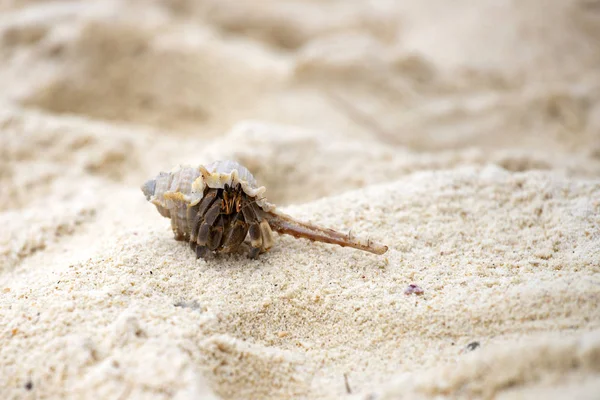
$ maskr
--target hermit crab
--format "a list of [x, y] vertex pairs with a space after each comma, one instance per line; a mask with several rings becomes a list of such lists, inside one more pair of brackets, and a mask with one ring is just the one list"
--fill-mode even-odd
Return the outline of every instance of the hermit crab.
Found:
[[255, 179], [248, 169], [236, 162], [226, 160], [196, 167], [186, 166], [179, 166], [170, 172], [162, 172], [155, 178], [144, 183], [141, 188], [147, 200], [154, 204], [162, 216], [170, 218], [173, 232], [176, 240], [188, 241], [198, 257], [204, 258], [212, 253], [229, 253], [237, 251], [245, 243], [250, 244], [249, 257], [254, 258], [270, 249], [274, 242], [272, 231], [316, 241], [346, 246], [377, 254], [384, 254], [388, 248], [377, 243], [297, 220], [281, 212], [264, 197], [265, 187], [259, 187]]

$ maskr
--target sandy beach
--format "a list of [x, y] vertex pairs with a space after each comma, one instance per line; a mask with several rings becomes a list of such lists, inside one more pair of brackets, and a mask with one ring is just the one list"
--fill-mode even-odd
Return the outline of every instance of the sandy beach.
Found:
[[[455, 1], [273, 1], [192, 0], [38, 2], [0, 1], [0, 387], [1, 399], [369, 399], [597, 399], [600, 390], [600, 5], [597, 0]], [[250, 169], [278, 209], [299, 219], [382, 242], [390, 248], [383, 256], [276, 234], [274, 247], [254, 261], [241, 252], [198, 260], [187, 243], [174, 240], [170, 225], [143, 196], [140, 186], [148, 179], [179, 164], [199, 165], [218, 160], [236, 160]]]

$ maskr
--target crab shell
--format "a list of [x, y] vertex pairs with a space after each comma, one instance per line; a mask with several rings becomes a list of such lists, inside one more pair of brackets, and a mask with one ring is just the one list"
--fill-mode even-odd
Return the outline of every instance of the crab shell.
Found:
[[154, 204], [162, 216], [170, 218], [172, 227], [175, 232], [185, 235], [189, 235], [193, 218], [189, 218], [188, 210], [200, 202], [204, 195], [205, 188], [222, 189], [227, 185], [234, 187], [239, 184], [246, 195], [255, 199], [256, 204], [265, 212], [275, 212], [275, 206], [267, 201], [263, 194], [266, 190], [264, 186], [258, 186], [256, 180], [249, 170], [235, 161], [226, 160], [224, 161], [217, 161], [204, 166], [195, 167], [182, 165], [176, 167], [170, 172], [162, 172], [153, 180], [148, 181], [141, 187], [147, 200]]

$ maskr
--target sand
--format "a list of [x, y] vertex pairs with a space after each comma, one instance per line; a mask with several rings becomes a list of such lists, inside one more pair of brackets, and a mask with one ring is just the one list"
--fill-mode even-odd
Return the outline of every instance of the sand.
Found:
[[[600, 94], [600, 14], [594, 1], [413, 1], [263, 1], [259, 3], [216, 0], [158, 1], [0, 2], [0, 398], [155, 399], [258, 399], [597, 398], [600, 388]], [[267, 188], [267, 198], [295, 217], [384, 242], [391, 249], [383, 256], [281, 236], [273, 249], [255, 261], [238, 254], [198, 261], [187, 244], [175, 241], [168, 222], [146, 201], [139, 188], [145, 179], [179, 164], [197, 164], [230, 158], [245, 164]], [[411, 284], [419, 287], [419, 293], [406, 294]]]

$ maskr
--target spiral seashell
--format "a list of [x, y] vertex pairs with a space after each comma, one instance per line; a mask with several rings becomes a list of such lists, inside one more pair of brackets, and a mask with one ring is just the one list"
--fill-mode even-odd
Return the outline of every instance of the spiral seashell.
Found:
[[300, 221], [277, 210], [275, 206], [267, 201], [264, 195], [266, 190], [264, 186], [258, 186], [256, 180], [249, 170], [235, 161], [225, 160], [195, 167], [187, 166], [178, 166], [170, 172], [161, 172], [154, 178], [144, 183], [141, 188], [147, 200], [155, 205], [161, 215], [170, 219], [175, 239], [188, 241], [198, 257], [205, 257], [212, 252], [217, 253], [228, 253], [236, 251], [249, 239], [250, 250], [249, 255], [254, 258], [270, 249], [274, 241], [272, 231], [317, 241], [351, 247], [376, 254], [383, 254], [388, 250], [387, 246]]

